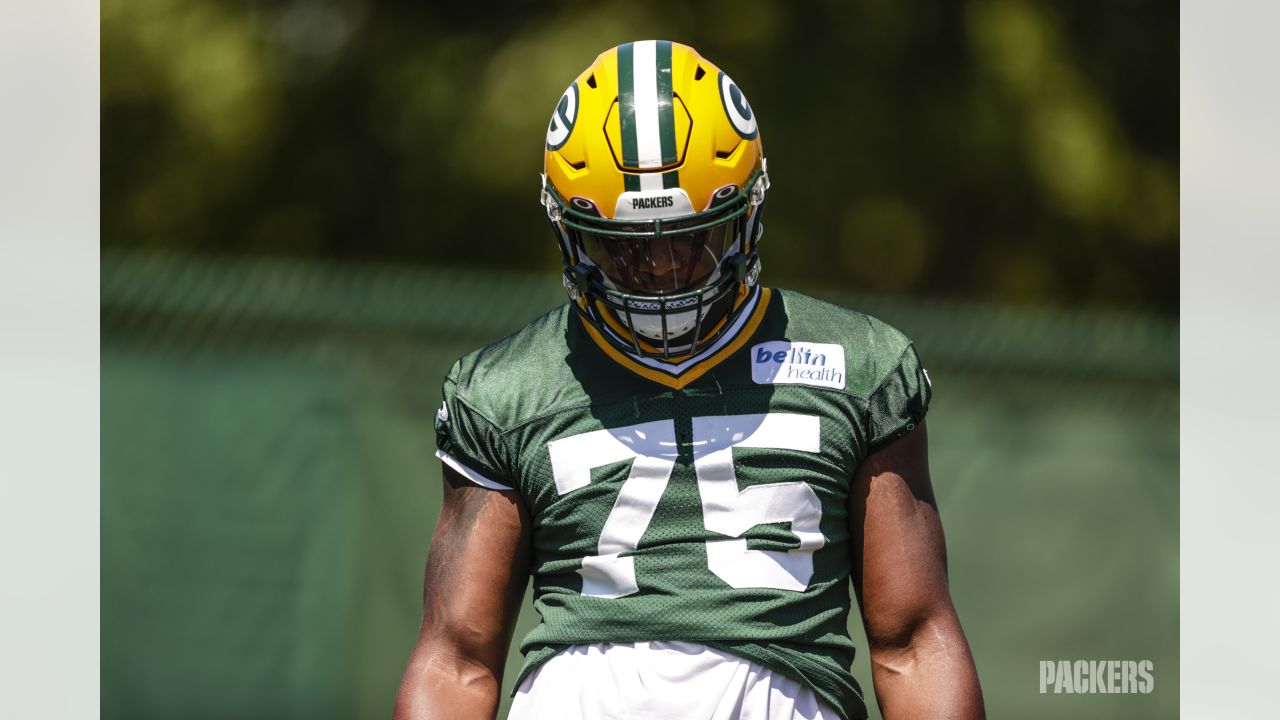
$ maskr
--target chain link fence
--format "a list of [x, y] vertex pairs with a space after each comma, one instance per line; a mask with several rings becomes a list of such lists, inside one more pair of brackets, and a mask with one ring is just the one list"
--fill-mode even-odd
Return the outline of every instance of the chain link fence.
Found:
[[[440, 499], [431, 422], [444, 372], [456, 357], [515, 329], [564, 299], [555, 273], [519, 274], [457, 269], [107, 252], [102, 262], [102, 709], [106, 718], [231, 717], [387, 717], [420, 617], [421, 569]], [[821, 297], [877, 315], [913, 337], [934, 381], [935, 401], [930, 416], [933, 473], [948, 538], [954, 596], [976, 655], [991, 717], [1168, 717], [1175, 714], [1178, 691], [1178, 328], [1176, 320], [1110, 311], [1051, 310], [816, 292]], [[1038, 662], [1059, 659], [1152, 659], [1156, 691], [1125, 697], [1039, 695]], [[869, 667], [861, 649], [854, 670], [870, 694]], [[538, 620], [526, 606], [518, 635]], [[854, 641], [867, 647], [854, 620]]]

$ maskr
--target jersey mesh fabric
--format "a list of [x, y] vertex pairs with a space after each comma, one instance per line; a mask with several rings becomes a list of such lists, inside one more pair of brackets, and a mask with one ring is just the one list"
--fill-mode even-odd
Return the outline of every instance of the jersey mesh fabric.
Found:
[[[915, 427], [927, 411], [931, 390], [910, 342], [894, 329], [870, 317], [795, 293], [776, 291], [762, 323], [744, 347], [679, 391], [630, 373], [595, 347], [568, 306], [539, 318], [523, 330], [458, 361], [444, 384], [445, 405], [436, 429], [441, 450], [490, 479], [519, 490], [533, 517], [534, 604], [543, 621], [521, 642], [526, 661], [520, 679], [567, 645], [665, 640], [704, 643], [801, 681], [849, 720], [866, 716], [860, 689], [850, 673], [854, 649], [848, 633], [850, 552], [847, 505], [851, 477], [863, 457]], [[780, 341], [843, 349], [843, 387], [758, 383], [752, 367], [761, 343]], [[809, 555], [813, 568], [796, 571], [800, 586], [787, 589], [774, 580], [731, 579], [741, 568], [710, 569], [709, 553], [735, 537], [745, 540], [745, 549], [787, 559]], [[753, 524], [736, 534], [709, 529], [712, 514], [757, 513], [762, 517], [809, 494], [798, 485], [808, 486], [819, 507], [820, 548], [803, 548], [796, 519]], [[633, 585], [616, 597], [592, 596], [583, 563], [612, 549], [633, 565]], [[729, 448], [730, 462], [719, 467], [737, 486], [715, 500], [705, 458], [709, 448]], [[577, 482], [567, 482], [571, 464], [611, 443], [637, 452], [591, 468], [579, 467]], [[769, 444], [774, 420], [817, 434], [790, 450]], [[633, 531], [632, 547], [601, 537], [614, 513], [634, 519], [609, 525]], [[551, 457], [551, 444], [584, 437], [581, 451]], [[648, 464], [644, 480], [628, 481], [638, 455]], [[637, 515], [636, 489], [646, 489], [654, 503]], [[768, 486], [793, 485], [781, 495]]]

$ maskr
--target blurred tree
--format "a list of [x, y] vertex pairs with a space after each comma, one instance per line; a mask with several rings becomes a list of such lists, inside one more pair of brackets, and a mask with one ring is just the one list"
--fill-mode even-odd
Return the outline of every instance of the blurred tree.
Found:
[[545, 121], [563, 86], [601, 50], [623, 41], [658, 36], [691, 44], [736, 77], [760, 115], [774, 180], [765, 250], [770, 282], [1050, 304], [1132, 306], [1176, 314], [1178, 299], [1177, 7], [1151, 1], [1046, 3], [1029, 0], [972, 0], [963, 3], [742, 0], [663, 6], [659, 14], [627, 2], [490, 2], [482, 14], [465, 5], [334, 0], [136, 0], [102, 6], [103, 241], [105, 246], [554, 269], [559, 258], [535, 200]]

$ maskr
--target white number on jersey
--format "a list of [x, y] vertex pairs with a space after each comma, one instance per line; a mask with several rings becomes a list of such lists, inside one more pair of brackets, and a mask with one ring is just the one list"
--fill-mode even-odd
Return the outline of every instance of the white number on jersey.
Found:
[[[812, 554], [826, 543], [820, 531], [821, 507], [816, 494], [805, 482], [796, 481], [753, 486], [739, 490], [731, 452], [736, 447], [819, 452], [819, 417], [775, 413], [756, 415], [693, 417], [694, 467], [702, 500], [705, 528], [731, 539], [706, 542], [709, 570], [733, 587], [804, 591], [812, 577]], [[563, 495], [590, 484], [591, 469], [633, 458], [632, 469], [621, 487], [598, 541], [597, 554], [583, 559], [583, 595], [612, 598], [638, 593], [633, 556], [623, 554], [634, 551], [648, 526], [670, 478], [678, 452], [673, 421], [667, 420], [585, 433], [549, 442], [548, 446], [557, 492]], [[788, 521], [801, 546], [787, 551], [748, 550], [744, 534], [756, 525]]]

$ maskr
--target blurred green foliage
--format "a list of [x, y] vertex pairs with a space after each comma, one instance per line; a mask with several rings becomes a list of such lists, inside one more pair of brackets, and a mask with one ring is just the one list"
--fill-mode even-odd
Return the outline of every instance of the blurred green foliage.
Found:
[[374, 3], [368, 0], [134, 0], [102, 5], [102, 231], [108, 247], [555, 270], [559, 258], [536, 201], [545, 121], [562, 88], [604, 48], [629, 40], [659, 36], [689, 43], [730, 72], [748, 94], [760, 118], [774, 182], [764, 251], [769, 283], [1077, 307], [1122, 306], [1176, 314], [1178, 254], [1177, 7], [1148, 0], [1061, 2], [974, 0], [963, 2], [716, 0], [695, 4], [602, 2]]

